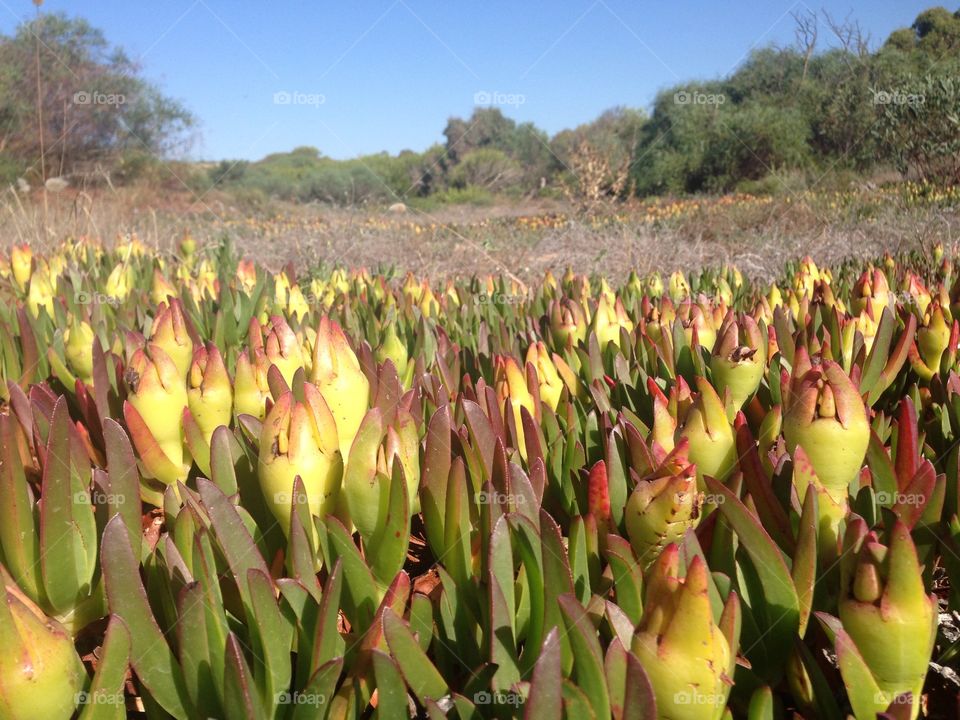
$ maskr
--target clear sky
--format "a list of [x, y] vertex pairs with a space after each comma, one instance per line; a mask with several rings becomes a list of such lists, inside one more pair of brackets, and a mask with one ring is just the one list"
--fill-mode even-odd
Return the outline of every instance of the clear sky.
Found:
[[[332, 157], [343, 158], [379, 151], [421, 150], [440, 140], [447, 117], [469, 115], [476, 102], [497, 104], [510, 118], [533, 122], [551, 133], [590, 120], [615, 104], [648, 108], [658, 90], [682, 81], [721, 77], [740, 64], [752, 47], [793, 42], [793, 12], [824, 9], [836, 18], [855, 17], [877, 46], [893, 29], [911, 24], [919, 12], [938, 3], [931, 0], [769, 0], [347, 0], [45, 0], [43, 9], [84, 17], [141, 62], [145, 75], [188, 106], [200, 120], [200, 135], [191, 155], [200, 159], [253, 158], [310, 144]], [[35, 10], [30, 0], [0, 0], [0, 32], [7, 33]], [[821, 22], [821, 39], [830, 35]]]

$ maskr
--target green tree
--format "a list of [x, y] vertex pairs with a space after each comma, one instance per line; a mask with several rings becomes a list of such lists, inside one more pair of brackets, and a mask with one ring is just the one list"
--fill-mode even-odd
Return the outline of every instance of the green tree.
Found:
[[35, 178], [40, 174], [41, 143], [45, 154], [44, 163], [48, 175], [67, 175], [93, 162], [109, 170], [132, 156], [168, 156], [188, 146], [194, 118], [181, 104], [165, 95], [140, 75], [140, 68], [122, 50], [111, 45], [100, 31], [81, 19], [69, 18], [62, 14], [44, 14], [19, 26], [12, 37], [0, 37], [0, 151]]

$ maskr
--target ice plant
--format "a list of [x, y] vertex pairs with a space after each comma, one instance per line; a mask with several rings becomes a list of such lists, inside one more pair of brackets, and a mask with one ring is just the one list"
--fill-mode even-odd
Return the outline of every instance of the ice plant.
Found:
[[536, 369], [539, 383], [539, 392], [541, 400], [547, 404], [552, 410], [556, 410], [564, 387], [564, 383], [553, 360], [544, 343], [541, 341], [529, 346], [525, 361]]
[[44, 309], [50, 318], [54, 317], [53, 285], [48, 272], [41, 266], [30, 276], [27, 304], [31, 314], [35, 317], [39, 317], [40, 309]]
[[731, 309], [724, 319], [719, 331], [717, 341], [714, 346], [710, 361], [713, 382], [718, 393], [722, 398], [724, 391], [729, 390], [733, 406], [739, 410], [758, 389], [766, 368], [764, 334], [752, 317], [746, 314], [735, 315]]
[[678, 441], [685, 437], [689, 443], [689, 460], [696, 465], [698, 479], [706, 475], [722, 480], [731, 472], [737, 463], [735, 438], [732, 426], [722, 401], [711, 384], [704, 377], [696, 377], [696, 384], [698, 392], [692, 406], [688, 410], [682, 426], [678, 432]]
[[863, 272], [855, 285], [851, 294], [850, 309], [852, 314], [859, 315], [868, 309], [871, 313], [873, 318], [879, 320], [883, 310], [891, 305], [892, 297], [887, 279], [882, 269], [876, 268], [869, 268]]
[[632, 332], [634, 324], [627, 314], [620, 299], [612, 302], [607, 295], [601, 295], [592, 320], [591, 329], [595, 334], [602, 350], [610, 343], [619, 346], [621, 328], [628, 332]]
[[340, 449], [345, 462], [348, 457], [351, 446], [370, 403], [370, 384], [360, 367], [359, 361], [339, 324], [323, 316], [320, 321], [315, 342], [310, 380], [317, 386], [335, 420]]
[[177, 299], [171, 299], [169, 303], [161, 303], [153, 322], [150, 336], [148, 342], [161, 348], [173, 363], [182, 378], [186, 379], [193, 357], [193, 342], [188, 332], [181, 302]]
[[21, 291], [26, 290], [29, 281], [33, 270], [33, 256], [31, 248], [29, 244], [26, 243], [22, 244], [15, 244], [11, 250], [11, 268], [14, 279]]
[[78, 703], [78, 697], [86, 680], [86, 674], [69, 633], [55, 620], [49, 617], [10, 580], [5, 571], [0, 568], [0, 575], [4, 580], [3, 596], [0, 600], [0, 711], [2, 720], [29, 720], [33, 718], [48, 718], [52, 720], [66, 720], [71, 717]]
[[86, 384], [93, 385], [93, 352], [94, 332], [90, 325], [85, 321], [73, 316], [70, 321], [70, 325], [64, 332], [64, 341], [65, 357], [68, 368], [76, 377]]
[[575, 346], [586, 338], [587, 328], [587, 321], [581, 306], [574, 300], [565, 297], [558, 300], [551, 301], [549, 312], [549, 320], [551, 333], [554, 345], [558, 349], [562, 349]]
[[524, 372], [512, 356], [501, 356], [496, 359], [494, 387], [501, 407], [507, 407], [507, 412], [511, 413], [517, 431], [518, 449], [524, 458], [526, 452], [522, 419], [522, 408], [526, 409], [532, 418], [539, 421], [540, 415], [539, 399], [535, 396], [527, 384], [527, 380]]
[[[839, 615], [843, 630], [853, 645], [847, 644], [842, 636], [838, 642], [838, 660], [857, 718], [872, 718], [878, 712], [882, 712], [898, 696], [908, 693], [915, 699], [910, 717], [914, 720], [919, 716], [920, 699], [937, 632], [937, 601], [935, 596], [926, 592], [916, 549], [907, 526], [898, 521], [891, 528], [889, 546], [881, 544], [874, 532], [867, 532], [863, 522], [856, 523], [847, 531], [846, 548], [851, 557], [841, 565], [842, 576]], [[868, 687], [855, 687], [865, 679], [860, 671], [864, 664], [875, 683], [875, 692], [870, 693]]]
[[870, 437], [870, 430], [863, 401], [852, 381], [835, 361], [823, 360], [813, 366], [802, 347], [797, 353], [793, 375], [788, 392], [784, 399], [783, 432], [789, 452], [794, 452], [797, 447], [802, 447], [820, 481], [836, 502], [845, 502], [848, 484], [856, 477], [862, 467]]
[[304, 486], [310, 511], [313, 516], [324, 517], [335, 509], [343, 471], [343, 465], [334, 418], [317, 388], [309, 383], [304, 383], [304, 402], [296, 400], [290, 391], [283, 394], [269, 412], [262, 426], [259, 442], [258, 474], [261, 488], [268, 506], [285, 533], [289, 534], [295, 477], [299, 476]]
[[388, 323], [385, 329], [383, 339], [380, 345], [378, 346], [375, 354], [378, 362], [385, 362], [388, 358], [392, 361], [400, 377], [402, 378], [406, 377], [409, 360], [409, 354], [405, 345], [402, 340], [398, 337], [394, 323]]
[[292, 385], [295, 372], [305, 366], [301, 348], [301, 343], [283, 316], [274, 315], [265, 329], [264, 350], [267, 358], [271, 364], [276, 365], [288, 386]]
[[234, 383], [234, 410], [236, 414], [247, 414], [262, 420], [266, 413], [266, 401], [270, 394], [269, 385], [267, 375], [270, 364], [262, 350], [256, 351], [251, 348], [249, 352], [242, 352], [238, 355], [237, 360]]
[[923, 379], [928, 380], [935, 374], [940, 371], [941, 360], [950, 342], [952, 320], [949, 309], [941, 306], [940, 302], [935, 300], [929, 304], [922, 317], [922, 323], [917, 330], [916, 341], [919, 357], [915, 357], [912, 363], [914, 368]]
[[693, 558], [683, 579], [679, 575], [679, 548], [671, 544], [664, 551], [653, 567], [647, 587], [642, 620], [632, 640], [631, 650], [639, 659], [651, 683], [657, 703], [658, 717], [670, 720], [719, 720], [723, 715], [732, 681], [732, 655], [735, 651], [715, 621], [708, 592], [708, 568], [700, 557]]
[[213, 432], [218, 426], [230, 424], [233, 406], [233, 392], [230, 380], [220, 352], [215, 343], [209, 342], [204, 346], [197, 348], [188, 376], [188, 405], [191, 414], [204, 436], [206, 443], [210, 443]]
[[[188, 404], [188, 397], [184, 379], [168, 355], [158, 345], [148, 345], [147, 349], [136, 349], [124, 374], [128, 393], [124, 408], [124, 414], [132, 441], [138, 452], [145, 474], [166, 486], [185, 479], [193, 462], [185, 445], [181, 417]], [[156, 505], [161, 505], [160, 488], [144, 488], [144, 498]]]
[[627, 502], [624, 517], [627, 533], [636, 556], [644, 566], [652, 564], [667, 545], [680, 541], [687, 530], [696, 526], [699, 520], [703, 496], [696, 489], [696, 468], [688, 462], [686, 455], [688, 441], [684, 439], [656, 470], [648, 476], [640, 479]]

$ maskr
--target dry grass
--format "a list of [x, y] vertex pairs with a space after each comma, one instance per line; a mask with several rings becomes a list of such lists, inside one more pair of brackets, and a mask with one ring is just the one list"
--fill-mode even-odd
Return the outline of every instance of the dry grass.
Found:
[[896, 194], [867, 193], [765, 199], [735, 198], [694, 199], [618, 206], [605, 214], [577, 215], [567, 204], [553, 200], [489, 207], [447, 207], [430, 213], [413, 209], [399, 216], [384, 209], [345, 209], [277, 204], [253, 214], [235, 206], [231, 197], [216, 191], [198, 200], [185, 192], [135, 187], [91, 192], [66, 191], [48, 197], [48, 223], [43, 223], [43, 197], [19, 197], [9, 190], [0, 202], [0, 244], [25, 241], [36, 247], [52, 246], [66, 237], [92, 236], [106, 241], [134, 231], [145, 242], [161, 250], [174, 250], [177, 239], [187, 230], [203, 244], [229, 235], [242, 252], [276, 269], [288, 262], [305, 269], [320, 264], [396, 269], [434, 277], [478, 273], [508, 273], [526, 281], [566, 268], [621, 277], [634, 268], [639, 271], [683, 269], [734, 263], [751, 276], [767, 278], [777, 274], [786, 260], [809, 254], [822, 264], [956, 241], [960, 227], [960, 206], [952, 196], [918, 204], [901, 201]]

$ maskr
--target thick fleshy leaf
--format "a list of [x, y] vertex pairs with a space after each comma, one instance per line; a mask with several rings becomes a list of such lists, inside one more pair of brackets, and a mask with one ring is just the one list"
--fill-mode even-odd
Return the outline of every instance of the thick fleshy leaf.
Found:
[[131, 645], [130, 634], [122, 620], [112, 615], [107, 627], [99, 657], [98, 667], [90, 687], [84, 694], [79, 720], [121, 720], [126, 717], [125, 698], [125, 679], [130, 659]]
[[610, 716], [610, 705], [602, 654], [596, 632], [588, 620], [586, 611], [571, 595], [564, 595], [559, 598], [560, 607], [569, 636], [574, 656], [574, 677], [578, 686], [587, 696], [597, 718], [606, 718]]
[[427, 656], [421, 649], [409, 628], [396, 614], [392, 609], [386, 609], [383, 615], [383, 632], [392, 656], [396, 660], [407, 683], [422, 705], [429, 699], [436, 700], [445, 696], [449, 691], [447, 684]]
[[[800, 624], [800, 602], [788, 568], [779, 549], [756, 518], [739, 499], [724, 484], [706, 476], [707, 487], [714, 493], [724, 498], [719, 508], [738, 536], [751, 561], [762, 586], [763, 596], [751, 604], [753, 615], [763, 633], [762, 642], [769, 648], [768, 657], [777, 657], [785, 659]], [[775, 664], [761, 670], [774, 678], [778, 675], [782, 665]]]
[[109, 610], [124, 622], [130, 632], [131, 642], [131, 663], [138, 676], [156, 700], [174, 717], [186, 719], [193, 716], [192, 705], [188, 698], [181, 669], [162, 634], [153, 615], [139, 576], [139, 559], [134, 556], [127, 530], [121, 518], [115, 517], [108, 524], [103, 534], [102, 560]]

